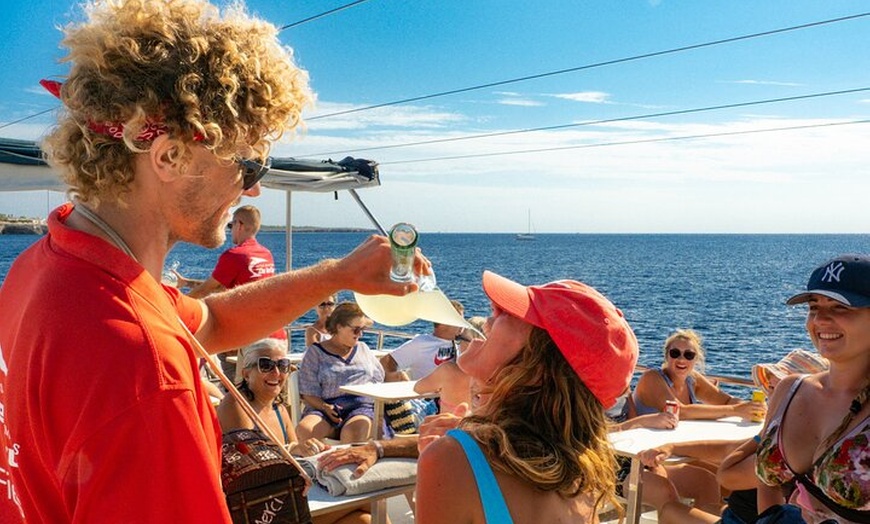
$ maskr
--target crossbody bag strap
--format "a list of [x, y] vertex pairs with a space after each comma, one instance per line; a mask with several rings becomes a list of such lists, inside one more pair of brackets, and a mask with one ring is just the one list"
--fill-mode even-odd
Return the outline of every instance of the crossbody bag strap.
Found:
[[211, 371], [218, 377], [224, 386], [257, 427], [267, 435], [277, 446], [281, 454], [294, 466], [298, 469], [306, 484], [304, 491], [305, 495], [312, 484], [310, 477], [287, 449], [284, 444], [256, 412], [245, 397], [241, 394], [223, 372], [220, 366], [211, 359], [209, 354], [188, 328], [181, 318], [177, 317], [178, 321], [197, 355], [203, 358]]
[[794, 479], [802, 486], [815, 498], [833, 512], [839, 516], [853, 522], [865, 524], [870, 523], [870, 511], [861, 511], [842, 506], [830, 498], [805, 474], [796, 474]]

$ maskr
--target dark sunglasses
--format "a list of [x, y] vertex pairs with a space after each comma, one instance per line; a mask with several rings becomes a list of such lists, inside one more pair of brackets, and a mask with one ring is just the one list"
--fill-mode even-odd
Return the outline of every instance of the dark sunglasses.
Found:
[[669, 357], [673, 359], [678, 359], [681, 355], [685, 360], [690, 361], [694, 360], [696, 356], [696, 352], [689, 350], [687, 350], [684, 352], [676, 348], [670, 348], [668, 352]]
[[264, 163], [260, 163], [254, 160], [248, 159], [238, 159], [237, 162], [241, 171], [243, 179], [243, 190], [249, 190], [267, 174], [271, 167], [272, 161], [272, 157], [267, 157]]
[[319, 307], [323, 308], [327, 307], [331, 307], [335, 306], [335, 302], [328, 301], [326, 302], [321, 302], [319, 305]]
[[283, 374], [288, 374], [291, 368], [291, 361], [287, 358], [283, 358], [276, 360], [271, 359], [267, 357], [259, 357], [257, 361], [257, 366], [259, 371], [264, 374], [269, 373], [277, 367], [279, 372]]
[[365, 327], [363, 326], [356, 326], [358, 327], [350, 326], [346, 326], [350, 328], [351, 328], [352, 331], [354, 335], [359, 335], [365, 331]]

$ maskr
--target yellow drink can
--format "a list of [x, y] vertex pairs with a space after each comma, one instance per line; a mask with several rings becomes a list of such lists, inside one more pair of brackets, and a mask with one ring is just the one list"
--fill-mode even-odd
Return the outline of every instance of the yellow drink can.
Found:
[[[766, 403], [766, 396], [764, 392], [760, 390], [752, 390], [751, 401], [753, 402], [762, 403]], [[754, 422], [763, 422], [765, 417], [753, 417], [752, 420]]]

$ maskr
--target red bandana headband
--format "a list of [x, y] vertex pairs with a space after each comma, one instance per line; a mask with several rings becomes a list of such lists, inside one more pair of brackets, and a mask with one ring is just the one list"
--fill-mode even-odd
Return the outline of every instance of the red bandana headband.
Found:
[[[123, 139], [124, 131], [124, 127], [123, 123], [117, 122], [100, 122], [88, 121], [88, 128], [93, 132], [119, 140]], [[148, 120], [134, 140], [137, 141], [148, 142], [153, 140], [160, 136], [169, 132], [169, 128], [161, 120]], [[56, 81], [43, 79], [39, 82], [46, 90], [59, 99], [61, 98], [61, 91], [62, 83]], [[194, 134], [194, 141], [204, 141], [204, 136], [199, 133]]]

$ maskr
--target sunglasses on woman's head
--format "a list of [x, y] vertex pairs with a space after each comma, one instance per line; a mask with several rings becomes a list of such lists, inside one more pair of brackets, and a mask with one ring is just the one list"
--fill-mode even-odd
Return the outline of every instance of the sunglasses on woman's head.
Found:
[[326, 302], [321, 302], [318, 306], [322, 308], [331, 307], [335, 306], [335, 302], [329, 301], [324, 301]]
[[248, 159], [237, 159], [236, 162], [238, 163], [243, 179], [243, 190], [249, 190], [267, 174], [271, 167], [272, 159], [271, 157], [267, 157], [264, 163]]
[[676, 348], [670, 348], [668, 352], [669, 357], [673, 359], [677, 359], [681, 356], [686, 360], [690, 361], [694, 360], [696, 356], [696, 352], [691, 350], [687, 350], [684, 352]]
[[269, 373], [277, 367], [278, 371], [283, 374], [289, 373], [292, 364], [288, 358], [283, 358], [276, 360], [274, 360], [268, 357], [259, 357], [257, 361], [257, 366], [259, 371], [264, 374]]

